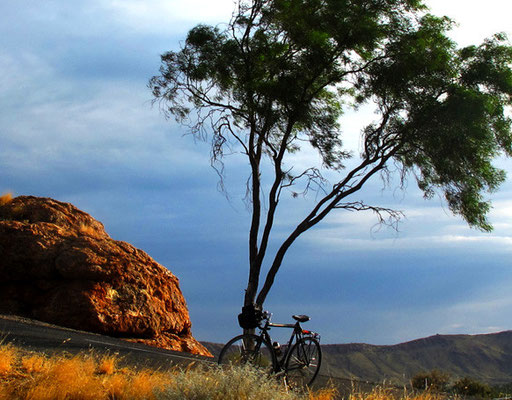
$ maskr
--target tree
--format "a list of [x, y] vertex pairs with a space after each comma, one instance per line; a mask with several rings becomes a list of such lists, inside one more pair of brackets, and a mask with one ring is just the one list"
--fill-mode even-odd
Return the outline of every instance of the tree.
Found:
[[411, 380], [411, 385], [414, 389], [419, 390], [428, 390], [436, 392], [442, 392], [447, 390], [448, 384], [450, 380], [450, 375], [435, 369], [429, 372], [425, 372], [416, 374]]
[[[162, 54], [160, 74], [150, 80], [149, 87], [166, 114], [187, 125], [197, 138], [211, 138], [211, 162], [222, 177], [226, 153], [239, 152], [247, 157], [249, 178], [247, 184], [251, 215], [249, 238], [249, 274], [244, 304], [262, 305], [288, 250], [298, 237], [320, 222], [334, 210], [373, 210], [381, 221], [394, 221], [402, 216], [398, 211], [373, 205], [353, 197], [371, 178], [397, 171], [402, 180], [415, 179], [427, 198], [442, 193], [452, 213], [461, 215], [470, 225], [485, 231], [492, 230], [486, 216], [490, 205], [484, 194], [494, 191], [505, 178], [505, 173], [492, 164], [497, 155], [512, 155], [511, 121], [506, 115], [506, 107], [511, 105], [512, 85], [512, 50], [503, 34], [498, 34], [479, 45], [459, 49], [446, 35], [453, 23], [450, 19], [431, 16], [421, 0], [240, 0], [230, 22], [222, 27], [199, 25], [190, 30], [180, 50]], [[294, 195], [313, 189], [317, 190], [317, 202], [273, 254], [266, 254], [282, 192], [289, 189]], [[340, 117], [347, 108], [374, 105], [377, 120], [362, 129], [362, 151], [358, 156], [344, 149]], [[322, 163], [297, 172], [289, 162], [290, 154], [314, 148], [321, 156]], [[338, 180], [329, 186], [324, 178], [326, 170], [337, 174]], [[352, 167], [344, 166], [350, 157]]]

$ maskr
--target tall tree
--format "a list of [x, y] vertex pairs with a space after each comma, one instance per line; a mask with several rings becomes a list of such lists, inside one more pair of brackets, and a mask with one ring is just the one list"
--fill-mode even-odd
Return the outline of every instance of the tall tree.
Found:
[[[484, 193], [494, 191], [505, 178], [505, 173], [492, 164], [497, 155], [512, 155], [511, 121], [505, 112], [512, 100], [512, 50], [503, 34], [498, 34], [479, 45], [460, 48], [445, 35], [452, 25], [451, 19], [430, 15], [422, 0], [240, 0], [230, 22], [222, 27], [199, 25], [190, 30], [181, 50], [162, 54], [160, 74], [150, 80], [149, 86], [167, 114], [188, 125], [195, 136], [211, 138], [212, 160], [221, 172], [226, 148], [238, 150], [247, 157], [251, 214], [249, 237], [249, 274], [244, 304], [263, 304], [288, 250], [298, 237], [321, 221], [334, 210], [374, 210], [381, 219], [400, 217], [398, 212], [352, 198], [374, 176], [398, 170], [402, 179], [414, 178], [427, 198], [442, 192], [451, 211], [462, 216], [470, 225], [486, 231], [493, 229], [485, 216], [491, 206]], [[280, 245], [275, 253], [269, 254], [269, 242], [282, 192], [300, 184], [304, 190], [319, 187], [317, 202]], [[340, 118], [345, 108], [374, 104], [377, 119], [361, 130], [362, 153], [355, 157], [343, 147]], [[306, 142], [320, 154], [322, 163], [297, 172], [289, 162], [290, 154], [303, 150]], [[327, 170], [335, 172], [339, 179], [329, 187], [321, 173]], [[356, 158], [349, 169], [345, 165], [349, 157]], [[262, 268], [267, 257], [269, 267]]]

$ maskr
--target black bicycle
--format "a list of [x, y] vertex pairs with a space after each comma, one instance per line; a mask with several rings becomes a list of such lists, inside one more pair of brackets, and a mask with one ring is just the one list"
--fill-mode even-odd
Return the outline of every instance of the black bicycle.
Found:
[[[262, 312], [250, 307], [244, 307], [243, 313], [239, 315], [239, 321], [242, 328], [247, 329], [259, 328], [259, 335], [246, 333], [232, 338], [223, 348], [219, 356], [218, 363], [231, 365], [250, 364], [268, 373], [272, 373], [284, 377], [288, 385], [296, 387], [301, 387], [312, 384], [319, 371], [322, 356], [319, 342], [320, 334], [302, 328], [300, 324], [310, 320], [307, 315], [292, 315], [297, 323], [291, 324], [284, 324], [270, 323], [272, 314], [266, 311]], [[269, 333], [270, 327], [287, 328], [293, 329], [290, 339], [286, 346], [281, 346], [276, 342], [272, 343]]]

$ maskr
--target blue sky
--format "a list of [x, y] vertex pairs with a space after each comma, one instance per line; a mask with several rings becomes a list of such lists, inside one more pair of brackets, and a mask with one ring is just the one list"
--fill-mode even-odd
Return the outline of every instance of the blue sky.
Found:
[[[45, 196], [72, 203], [103, 222], [111, 237], [129, 242], [144, 250], [178, 276], [190, 309], [194, 335], [201, 340], [224, 342], [239, 331], [235, 318], [240, 308], [247, 275], [247, 232], [249, 216], [244, 203], [245, 160], [235, 157], [227, 160], [226, 178], [229, 200], [217, 190], [218, 177], [210, 167], [208, 144], [194, 142], [180, 125], [165, 120], [157, 107], [151, 107], [151, 93], [146, 87], [148, 79], [158, 72], [160, 53], [178, 48], [188, 29], [201, 22], [215, 23], [228, 21], [233, 1], [178, 0], [93, 0], [72, 2], [65, 0], [8, 0], [0, 2], [0, 191], [23, 195]], [[287, 321], [292, 313], [309, 313], [313, 319], [307, 326], [321, 333], [324, 343], [366, 342], [376, 344], [392, 344], [438, 333], [483, 333], [512, 329], [512, 184], [510, 178], [493, 197], [494, 208], [489, 216], [496, 229], [489, 235], [468, 228], [460, 218], [452, 216], [440, 199], [425, 201], [411, 180], [405, 190], [397, 190], [393, 182], [385, 189], [377, 178], [360, 195], [372, 203], [402, 210], [406, 216], [397, 231], [376, 227], [372, 214], [336, 213], [305, 235], [291, 249], [266, 304], [276, 320]], [[509, 0], [488, 0], [485, 5], [461, 0], [428, 1], [436, 14], [447, 14], [461, 23], [452, 36], [463, 45], [476, 43], [495, 32], [512, 30], [509, 18], [512, 8]], [[290, 198], [285, 199], [276, 226], [276, 242], [293, 227], [293, 222], [307, 211], [312, 199]], [[348, 144], [357, 150], [360, 124], [372, 114], [363, 110], [362, 115], [347, 114], [342, 121]], [[293, 161], [298, 164], [307, 163], [315, 155], [303, 153]], [[512, 161], [500, 159], [499, 164], [512, 175]]]

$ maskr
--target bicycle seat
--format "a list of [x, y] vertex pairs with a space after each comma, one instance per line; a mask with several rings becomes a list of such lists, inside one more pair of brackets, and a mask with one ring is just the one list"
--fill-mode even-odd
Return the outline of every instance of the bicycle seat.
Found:
[[306, 315], [293, 315], [292, 318], [299, 322], [306, 322], [310, 320], [310, 317]]

